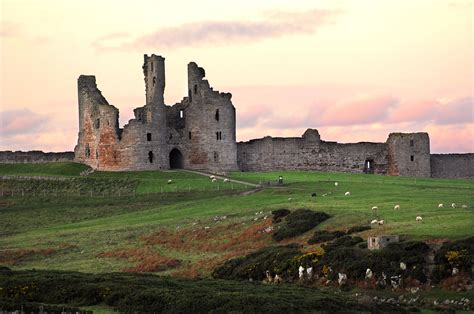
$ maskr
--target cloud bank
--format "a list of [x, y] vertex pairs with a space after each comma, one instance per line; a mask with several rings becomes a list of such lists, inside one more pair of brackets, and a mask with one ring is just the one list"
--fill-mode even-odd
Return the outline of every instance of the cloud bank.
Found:
[[316, 32], [319, 27], [331, 22], [333, 18], [340, 14], [340, 10], [325, 10], [313, 9], [308, 11], [298, 12], [276, 12], [266, 15], [264, 19], [253, 21], [210, 21], [187, 23], [177, 26], [161, 28], [152, 33], [136, 38], [131, 38], [127, 33], [114, 33], [98, 39], [91, 45], [99, 50], [132, 50], [161, 49], [165, 48], [170, 49], [183, 47], [212, 45], [216, 46], [259, 41], [265, 39], [297, 34], [310, 34]]

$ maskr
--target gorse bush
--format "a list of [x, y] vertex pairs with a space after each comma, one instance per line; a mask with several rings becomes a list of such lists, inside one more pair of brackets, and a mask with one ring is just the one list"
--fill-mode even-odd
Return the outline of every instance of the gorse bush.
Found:
[[299, 209], [286, 216], [285, 220], [273, 234], [273, 240], [280, 241], [286, 238], [294, 237], [302, 234], [310, 230], [315, 227], [322, 222], [330, 218], [330, 216], [323, 212], [316, 212], [306, 209]]
[[313, 235], [308, 241], [309, 244], [313, 244], [318, 243], [330, 241], [343, 236], [345, 235], [345, 233], [341, 231], [336, 231], [332, 232], [326, 231], [316, 231]]
[[285, 217], [291, 213], [291, 211], [287, 209], [276, 209], [278, 210], [274, 210], [270, 213], [272, 213], [272, 218], [275, 223], [280, 222], [283, 217]]
[[[271, 313], [295, 313], [325, 311], [343, 312], [348, 310], [364, 312], [404, 311], [389, 305], [362, 305], [344, 298], [327, 293], [318, 290], [286, 285], [279, 286], [265, 285], [259, 283], [241, 282], [211, 279], [190, 280], [159, 277], [154, 275], [116, 273], [100, 274], [89, 274], [74, 272], [42, 271], [13, 271], [3, 268], [0, 272], [0, 310], [19, 310], [22, 306], [41, 303], [49, 310], [53, 304], [65, 304], [68, 310], [78, 306], [88, 306], [102, 303], [112, 307], [117, 311], [128, 313], [224, 313], [229, 312], [252, 313], [265, 311]], [[33, 285], [35, 289], [30, 293], [25, 294], [20, 292], [24, 287]], [[38, 308], [25, 307], [34, 312], [39, 312]], [[290, 253], [292, 248], [287, 248]]]
[[436, 265], [433, 272], [433, 280], [437, 283], [453, 274], [453, 268], [457, 268], [459, 272], [471, 273], [474, 254], [474, 237], [469, 237], [469, 238], [451, 242], [444, 243], [440, 249], [437, 252], [435, 256], [435, 263]]

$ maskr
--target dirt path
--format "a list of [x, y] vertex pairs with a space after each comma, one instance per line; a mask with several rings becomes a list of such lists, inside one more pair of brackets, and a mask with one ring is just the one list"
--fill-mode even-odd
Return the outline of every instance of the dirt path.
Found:
[[199, 171], [193, 170], [182, 169], [182, 171], [185, 171], [208, 177], [209, 177], [212, 175], [217, 179], [221, 179], [222, 180], [226, 179], [230, 181], [231, 182], [242, 184], [249, 186], [256, 187], [260, 187], [260, 186], [256, 184], [238, 180], [233, 179], [223, 176], [216, 175], [208, 173]]

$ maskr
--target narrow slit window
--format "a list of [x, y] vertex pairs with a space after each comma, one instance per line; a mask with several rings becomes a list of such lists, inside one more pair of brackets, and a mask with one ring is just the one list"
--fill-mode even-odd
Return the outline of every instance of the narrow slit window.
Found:
[[149, 63], [151, 64], [151, 70], [153, 73], [153, 62]]
[[411, 161], [414, 161], [414, 155], [411, 155], [410, 158]]
[[188, 133], [189, 140], [190, 139], [192, 139], [192, 134], [190, 130]]
[[151, 141], [152, 139], [152, 134], [151, 133], [147, 133], [147, 141]]
[[172, 133], [169, 134], [169, 139], [172, 139]]
[[153, 77], [153, 85], [155, 85], [156, 81], [156, 77]]
[[410, 146], [414, 146], [414, 140], [410, 140]]
[[96, 119], [95, 124], [95, 128], [98, 129], [100, 128], [100, 119]]
[[86, 144], [85, 153], [86, 157], [89, 158], [90, 156], [90, 147], [88, 143]]
[[219, 134], [220, 133], [216, 132], [216, 140], [219, 140]]
[[214, 151], [214, 162], [218, 162], [218, 157], [219, 159], [218, 153], [219, 152]]
[[194, 94], [197, 94], [197, 85], [194, 85]]
[[149, 163], [153, 163], [154, 156], [152, 151], [149, 151], [148, 153], [148, 157]]
[[179, 114], [180, 119], [184, 118], [184, 112], [185, 111], [181, 110], [180, 109]]
[[216, 109], [215, 116], [215, 120], [218, 121], [219, 121], [219, 109]]

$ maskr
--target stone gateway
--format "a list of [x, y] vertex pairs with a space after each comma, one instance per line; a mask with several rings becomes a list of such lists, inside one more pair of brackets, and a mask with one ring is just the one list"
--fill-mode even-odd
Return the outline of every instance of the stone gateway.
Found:
[[164, 104], [165, 74], [165, 58], [153, 54], [144, 56], [143, 70], [145, 83], [146, 101], [145, 106], [134, 109], [134, 117], [123, 128], [119, 128], [119, 112], [117, 108], [109, 104], [97, 87], [95, 76], [81, 75], [78, 80], [79, 130], [78, 141], [74, 151], [74, 160], [88, 165], [95, 169], [109, 171], [175, 169], [183, 168], [220, 173], [229, 171], [306, 170], [336, 171], [424, 177], [432, 176], [432, 163], [436, 162], [436, 177], [449, 177], [451, 171], [458, 172], [461, 177], [474, 177], [473, 168], [474, 154], [462, 154], [448, 158], [450, 163], [465, 164], [468, 169], [444, 169], [442, 157], [430, 155], [429, 137], [427, 133], [391, 133], [385, 143], [373, 143], [367, 142], [344, 144], [321, 140], [319, 132], [309, 128], [301, 137], [287, 138], [267, 137], [236, 143], [236, 112], [231, 100], [232, 94], [214, 91], [205, 77], [205, 71], [194, 62], [188, 63], [188, 95], [180, 102], [170, 107]]

